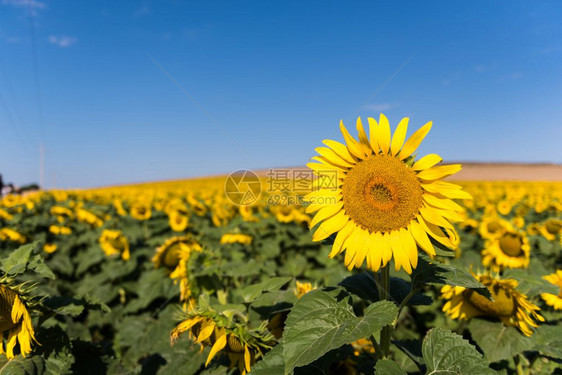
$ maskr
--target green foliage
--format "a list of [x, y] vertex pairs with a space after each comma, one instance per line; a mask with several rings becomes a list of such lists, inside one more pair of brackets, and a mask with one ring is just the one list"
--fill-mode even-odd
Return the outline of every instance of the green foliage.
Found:
[[434, 328], [429, 331], [423, 341], [422, 350], [423, 355], [427, 368], [427, 374], [434, 374], [468, 375], [477, 374], [494, 374], [495, 372], [488, 367], [488, 362], [483, 359], [481, 354], [467, 341], [460, 336], [452, 332], [438, 328]]

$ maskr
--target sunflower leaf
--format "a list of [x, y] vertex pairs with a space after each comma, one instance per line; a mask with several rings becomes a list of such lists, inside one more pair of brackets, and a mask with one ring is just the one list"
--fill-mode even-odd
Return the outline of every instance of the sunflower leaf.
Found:
[[283, 352], [283, 344], [281, 343], [277, 345], [264, 356], [263, 359], [256, 363], [256, 365], [252, 367], [251, 375], [283, 375], [286, 373], [284, 372], [285, 366]]
[[417, 268], [413, 271], [411, 276], [414, 286], [421, 288], [428, 284], [444, 284], [454, 286], [459, 286], [475, 290], [478, 293], [488, 298], [491, 296], [487, 288], [482, 284], [469, 272], [453, 264], [446, 264], [431, 260], [424, 255], [420, 255]]
[[33, 243], [24, 245], [13, 251], [6, 257], [0, 260], [0, 268], [4, 273], [12, 275], [16, 275], [24, 272], [27, 268], [31, 255], [33, 251], [37, 245], [37, 241]]
[[278, 290], [284, 285], [292, 279], [291, 277], [273, 277], [265, 280], [257, 284], [251, 285], [241, 290], [241, 295], [244, 301], [248, 303], [253, 301], [264, 293], [266, 292]]
[[468, 341], [463, 339], [461, 336], [450, 331], [439, 328], [432, 328], [427, 334], [423, 341], [422, 348], [423, 357], [426, 363], [428, 374], [455, 374], [460, 375], [479, 374], [483, 375], [497, 373], [488, 367], [488, 363], [483, 359], [481, 354]]
[[496, 362], [501, 360], [513, 358], [515, 355], [531, 348], [533, 344], [532, 339], [525, 336], [513, 327], [507, 327], [499, 322], [492, 322], [481, 319], [472, 319], [467, 327], [471, 333], [472, 337], [478, 346], [483, 350], [485, 358], [491, 362]]
[[407, 372], [400, 367], [397, 363], [392, 360], [388, 359], [382, 359], [377, 362], [375, 368], [375, 375], [407, 375]]
[[397, 307], [393, 302], [383, 301], [369, 305], [364, 311], [364, 316], [358, 318], [354, 313], [350, 301], [350, 295], [341, 288], [333, 288], [324, 290], [314, 290], [308, 293], [298, 300], [288, 316], [283, 337], [283, 352], [285, 367], [285, 374], [290, 373], [294, 368], [306, 365], [316, 360], [329, 351], [350, 343], [360, 338], [368, 337], [378, 332], [386, 325], [392, 324], [397, 315]]

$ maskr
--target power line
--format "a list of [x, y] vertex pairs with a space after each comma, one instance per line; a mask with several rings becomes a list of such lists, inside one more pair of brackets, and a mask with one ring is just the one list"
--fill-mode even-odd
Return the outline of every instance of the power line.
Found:
[[29, 4], [29, 21], [30, 29], [32, 60], [33, 72], [36, 95], [36, 101], [39, 124], [39, 132], [42, 143], [45, 143], [45, 139], [44, 122], [42, 106], [41, 89], [40, 85], [38, 64], [37, 51], [36, 35], [35, 31], [34, 18], [34, 12], [33, 7], [31, 1]]

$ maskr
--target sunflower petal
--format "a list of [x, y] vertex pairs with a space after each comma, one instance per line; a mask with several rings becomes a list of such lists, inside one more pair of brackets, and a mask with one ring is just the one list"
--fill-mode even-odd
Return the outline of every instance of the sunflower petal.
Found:
[[369, 129], [369, 133], [370, 143], [371, 147], [375, 154], [378, 154], [380, 150], [380, 147], [377, 140], [377, 133], [379, 125], [378, 124], [374, 118], [369, 117], [368, 119]]
[[336, 237], [332, 246], [332, 250], [328, 256], [330, 259], [334, 257], [340, 253], [345, 249], [345, 243], [350, 234], [353, 230], [355, 226], [351, 220], [346, 223], [346, 224], [338, 233]]
[[377, 135], [377, 141], [380, 148], [383, 154], [388, 154], [390, 149], [391, 141], [391, 131], [389, 122], [385, 115], [381, 113], [379, 120], [379, 126], [376, 133]]
[[316, 213], [310, 224], [310, 227], [313, 227], [320, 222], [330, 217], [331, 217], [341, 210], [343, 206], [343, 202], [339, 202], [339, 203], [333, 205], [329, 205], [325, 206]]
[[430, 130], [432, 126], [432, 122], [430, 121], [415, 132], [405, 143], [402, 149], [399, 154], [399, 158], [402, 160], [413, 154], [417, 149], [423, 140]]
[[407, 131], [409, 118], [403, 118], [399, 123], [393, 135], [391, 143], [391, 155], [397, 155], [401, 150], [402, 146], [403, 146]]
[[418, 258], [417, 246], [415, 241], [410, 232], [406, 228], [402, 228], [399, 230], [401, 241], [402, 247], [406, 254], [408, 259], [409, 264], [411, 264], [412, 268], [417, 268]]
[[313, 241], [320, 241], [325, 239], [334, 233], [342, 229], [347, 222], [349, 221], [349, 217], [345, 215], [344, 209], [337, 213], [337, 214], [322, 222], [317, 228], [313, 236]]
[[352, 137], [344, 126], [343, 121], [340, 121], [340, 129], [346, 142], [347, 146], [348, 149], [351, 154], [360, 159], [364, 159], [365, 155], [361, 146], [359, 142]]
[[325, 158], [332, 164], [348, 168], [353, 166], [354, 165], [349, 162], [348, 162], [336, 153], [333, 149], [326, 147], [318, 147], [314, 149], [316, 150], [315, 151]]
[[439, 155], [435, 154], [429, 154], [416, 161], [412, 167], [415, 171], [419, 171], [427, 169], [432, 167], [437, 164], [443, 160]]
[[224, 330], [220, 332], [222, 334], [218, 337], [213, 345], [209, 354], [206, 361], [205, 366], [206, 367], [217, 353], [221, 351], [226, 345], [227, 341], [227, 336]]
[[355, 164], [356, 160], [355, 157], [350, 154], [348, 148], [343, 144], [339, 142], [332, 140], [323, 140], [323, 143], [332, 149], [336, 154], [349, 163], [354, 164]]
[[433, 167], [422, 171], [417, 174], [417, 177], [423, 180], [437, 180], [456, 173], [462, 169], [461, 164], [451, 164], [453, 165], [448, 165]]
[[409, 228], [412, 235], [416, 242], [426, 253], [432, 257], [436, 255], [435, 250], [431, 242], [422, 226], [416, 221], [412, 220], [410, 223]]
[[363, 146], [363, 150], [366, 155], [370, 155], [372, 152], [371, 144], [370, 143], [366, 133], [362, 124], [361, 118], [359, 117], [358, 117], [356, 125], [357, 130], [360, 143], [361, 146]]

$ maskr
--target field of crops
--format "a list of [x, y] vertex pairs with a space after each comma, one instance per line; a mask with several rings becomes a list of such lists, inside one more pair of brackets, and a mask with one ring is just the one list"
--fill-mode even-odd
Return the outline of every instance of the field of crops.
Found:
[[[431, 155], [416, 162], [406, 154], [408, 141], [395, 158], [394, 143], [379, 141], [374, 154], [360, 154], [363, 138], [360, 128], [359, 142], [346, 136], [347, 150], [334, 142], [318, 150], [320, 164], [309, 165], [320, 176], [344, 170], [343, 194], [329, 182], [290, 171], [243, 181], [222, 177], [85, 190], [40, 192], [24, 196], [9, 195], [0, 200], [0, 329], [3, 333], [0, 374], [84, 373], [99, 374], [298, 374], [536, 374], [562, 374], [562, 259], [560, 255], [562, 227], [562, 183], [470, 182], [455, 184], [436, 180], [459, 169], [455, 166], [438, 166]], [[391, 227], [419, 193], [419, 215], [396, 230]], [[363, 181], [362, 168], [377, 170], [375, 177]], [[412, 180], [419, 187], [397, 200]], [[363, 188], [356, 191], [348, 187], [352, 182]], [[337, 159], [343, 167], [325, 162]]]

